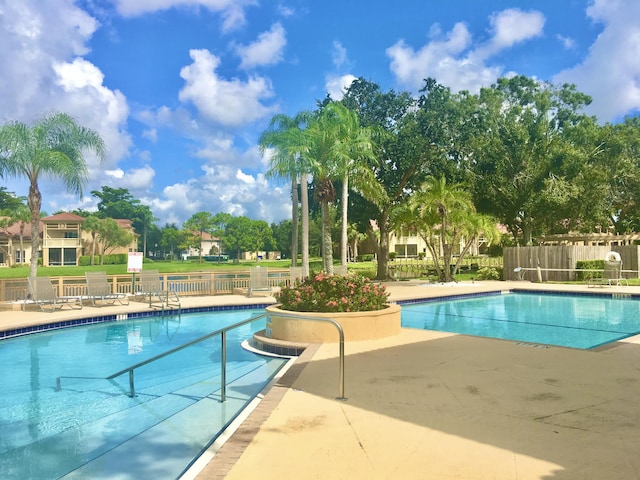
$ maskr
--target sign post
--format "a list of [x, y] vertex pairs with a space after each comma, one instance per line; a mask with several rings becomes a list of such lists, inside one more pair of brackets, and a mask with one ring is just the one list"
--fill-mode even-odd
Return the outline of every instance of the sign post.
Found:
[[143, 260], [143, 256], [142, 252], [129, 252], [128, 256], [127, 271], [128, 273], [132, 273], [132, 293], [134, 296], [136, 292], [135, 287], [135, 274], [142, 271]]

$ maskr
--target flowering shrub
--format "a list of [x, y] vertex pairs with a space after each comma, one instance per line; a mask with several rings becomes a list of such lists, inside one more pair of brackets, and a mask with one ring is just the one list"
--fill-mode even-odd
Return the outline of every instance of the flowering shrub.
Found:
[[330, 276], [322, 272], [312, 275], [301, 281], [296, 281], [294, 285], [282, 287], [281, 291], [276, 294], [276, 299], [282, 304], [278, 307], [283, 310], [302, 312], [351, 312], [381, 310], [385, 306], [388, 296], [384, 286], [372, 283], [369, 279], [359, 275], [337, 276]]

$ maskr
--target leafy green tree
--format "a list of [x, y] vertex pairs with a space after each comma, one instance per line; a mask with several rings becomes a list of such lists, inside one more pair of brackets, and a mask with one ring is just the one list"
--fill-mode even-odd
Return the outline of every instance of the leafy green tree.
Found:
[[129, 245], [133, 239], [133, 234], [120, 227], [114, 219], [110, 218], [99, 219], [99, 227], [97, 239], [101, 247], [101, 259], [100, 264], [104, 265], [104, 257], [108, 250]]
[[0, 187], [0, 211], [4, 211], [11, 210], [15, 208], [24, 203], [23, 197], [18, 197], [13, 193], [7, 191], [6, 187]]
[[273, 233], [273, 237], [275, 242], [275, 250], [278, 250], [281, 254], [283, 259], [292, 256], [290, 239], [293, 237], [291, 232], [293, 223], [292, 220], [287, 219], [275, 224], [276, 223], [271, 224], [271, 229]]
[[91, 215], [86, 217], [81, 227], [84, 231], [88, 232], [91, 236], [91, 254], [90, 265], [94, 265], [95, 261], [95, 253], [96, 247], [98, 243], [98, 237], [100, 233], [102, 226], [102, 219], [101, 219], [95, 215]]
[[184, 243], [184, 239], [187, 233], [178, 229], [176, 225], [167, 225], [161, 229], [161, 236], [160, 245], [165, 251], [165, 253], [168, 249], [171, 260], [175, 259], [178, 246]]
[[251, 219], [245, 216], [232, 217], [226, 224], [224, 234], [222, 238], [223, 244], [228, 253], [234, 257], [235, 263], [239, 263], [241, 252], [253, 251], [255, 243], [252, 237], [253, 232]]
[[478, 96], [478, 106], [473, 144], [474, 156], [471, 168], [474, 172], [473, 191], [479, 210], [493, 215], [506, 225], [515, 239], [520, 239], [523, 244], [531, 244], [534, 233], [552, 233], [575, 215], [574, 209], [586, 191], [579, 190], [577, 181], [598, 153], [580, 132], [594, 125], [594, 119], [581, 113], [581, 109], [592, 101], [589, 97], [576, 91], [573, 85], [554, 86], [523, 76], [503, 78], [490, 88], [483, 88]]
[[81, 195], [89, 174], [83, 152], [87, 150], [94, 152], [102, 162], [106, 149], [103, 140], [97, 132], [81, 126], [69, 115], [62, 113], [54, 113], [40, 118], [31, 127], [21, 122], [10, 122], [0, 127], [0, 176], [13, 178], [26, 177], [29, 182], [29, 191], [27, 201], [31, 215], [31, 228], [32, 246], [30, 270], [30, 276], [36, 278], [40, 246], [40, 217], [42, 202], [42, 197], [39, 187], [39, 178], [43, 176], [60, 179], [68, 191]]
[[187, 230], [195, 234], [194, 237], [194, 244], [199, 252], [199, 263], [203, 263], [203, 247], [202, 249], [203, 234], [211, 232], [213, 229], [215, 224], [213, 215], [206, 211], [202, 211], [192, 215], [183, 225], [183, 229]]

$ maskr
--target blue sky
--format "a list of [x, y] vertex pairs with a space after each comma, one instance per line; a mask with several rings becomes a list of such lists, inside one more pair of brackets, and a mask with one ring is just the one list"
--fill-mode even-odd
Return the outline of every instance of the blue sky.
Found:
[[[101, 164], [88, 155], [91, 179], [82, 198], [65, 193], [58, 183], [42, 179], [43, 209], [50, 214], [61, 209], [96, 209], [96, 200], [89, 192], [107, 186], [127, 189], [153, 210], [160, 226], [167, 222], [181, 223], [198, 211], [223, 212], [276, 222], [291, 216], [287, 182], [263, 178], [269, 159], [260, 155], [256, 141], [274, 114], [311, 109], [329, 92], [336, 99], [353, 78], [362, 77], [380, 84], [382, 88], [418, 92], [424, 77], [432, 77], [456, 91], [466, 89], [475, 92], [505, 75], [522, 74], [557, 83], [570, 82], [594, 98], [589, 112], [604, 122], [614, 122], [640, 111], [640, 2], [636, 0], [556, 0], [552, 1], [450, 0], [439, 2], [420, 0], [377, 1], [239, 0], [0, 0], [0, 123], [13, 120], [29, 122], [49, 111], [64, 111], [74, 116], [80, 123], [101, 133], [109, 148], [108, 160]], [[27, 195], [26, 179], [0, 179], [0, 185], [19, 195]]]

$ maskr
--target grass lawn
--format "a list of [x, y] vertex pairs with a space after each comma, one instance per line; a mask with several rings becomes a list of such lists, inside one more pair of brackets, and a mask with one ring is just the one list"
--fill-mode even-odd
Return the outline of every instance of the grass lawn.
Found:
[[[279, 260], [243, 261], [236, 263], [231, 261], [218, 263], [214, 262], [205, 262], [201, 264], [196, 260], [192, 261], [161, 261], [145, 262], [143, 268], [148, 269], [156, 269], [161, 273], [205, 272], [216, 271], [220, 272], [237, 271], [247, 271], [250, 267], [259, 265], [275, 269], [289, 269], [291, 260]], [[58, 277], [63, 276], [83, 276], [88, 271], [104, 271], [109, 275], [122, 275], [127, 274], [127, 265], [95, 265], [78, 267], [72, 266], [38, 267], [38, 276]], [[26, 278], [29, 274], [29, 265], [20, 267], [0, 268], [0, 278]], [[370, 277], [376, 276], [376, 265], [372, 262], [349, 263], [349, 269]], [[317, 271], [321, 270], [321, 258], [310, 259], [310, 271]]]

